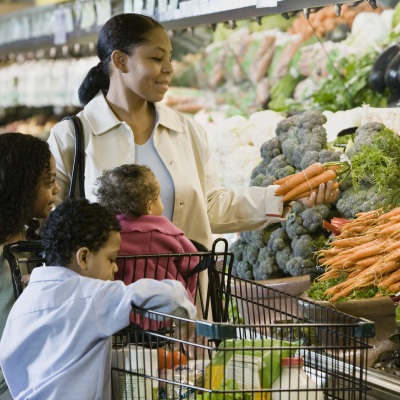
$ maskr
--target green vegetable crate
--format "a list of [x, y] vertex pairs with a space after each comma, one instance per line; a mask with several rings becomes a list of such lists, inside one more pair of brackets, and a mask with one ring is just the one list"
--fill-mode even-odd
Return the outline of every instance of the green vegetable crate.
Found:
[[[196, 253], [198, 264], [193, 273], [198, 274], [198, 287], [195, 300], [200, 312], [197, 321], [134, 308], [132, 322], [152, 318], [151, 330], [144, 330], [137, 322], [113, 336], [112, 378], [113, 390], [113, 400], [132, 399], [210, 399], [298, 400], [303, 399], [314, 400], [331, 399], [360, 400], [367, 399], [367, 361], [369, 341], [375, 334], [375, 324], [368, 320], [351, 316], [344, 313], [280, 291], [253, 281], [240, 279], [231, 275], [233, 257], [225, 240], [219, 238], [210, 251]], [[183, 262], [185, 257], [193, 257], [193, 254], [157, 255], [160, 260], [164, 257], [172, 257], [175, 263]], [[174, 354], [169, 363], [165, 361], [168, 355]]]

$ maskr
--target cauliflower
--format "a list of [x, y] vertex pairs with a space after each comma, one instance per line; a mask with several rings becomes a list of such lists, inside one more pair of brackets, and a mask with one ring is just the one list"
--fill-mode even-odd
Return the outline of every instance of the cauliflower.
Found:
[[285, 118], [281, 114], [271, 110], [265, 110], [263, 111], [255, 112], [249, 117], [249, 121], [252, 129], [251, 134], [251, 139], [253, 144], [259, 149], [263, 143], [269, 139], [275, 137], [275, 130], [278, 123]]

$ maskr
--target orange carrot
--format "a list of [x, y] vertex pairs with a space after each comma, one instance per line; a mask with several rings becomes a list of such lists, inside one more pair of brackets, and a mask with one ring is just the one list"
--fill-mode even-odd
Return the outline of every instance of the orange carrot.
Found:
[[291, 190], [290, 190], [284, 195], [282, 200], [283, 202], [290, 201], [298, 195], [302, 193], [310, 188], [312, 189], [317, 188], [321, 183], [325, 183], [336, 178], [336, 174], [335, 171], [329, 170], [325, 170], [324, 172], [317, 175], [295, 186], [291, 186]]
[[[313, 177], [321, 175], [325, 170], [324, 166], [319, 162], [313, 164], [302, 171], [297, 173], [292, 176], [292, 179], [290, 179], [276, 189], [275, 194], [277, 196], [283, 196], [297, 186]], [[307, 185], [304, 190], [298, 191], [296, 195], [308, 190], [309, 186]], [[336, 173], [333, 172], [335, 176], [336, 178]]]
[[396, 282], [398, 283], [395, 283], [389, 286], [387, 289], [389, 292], [396, 293], [400, 291], [400, 282]]
[[281, 185], [291, 179], [296, 174], [292, 174], [287, 176], [286, 176], [273, 182], [274, 185]]
[[374, 238], [373, 236], [365, 235], [361, 236], [359, 236], [354, 238], [336, 239], [334, 239], [331, 243], [332, 246], [336, 248], [343, 248], [351, 246], [352, 247], [371, 242]]
[[398, 282], [400, 282], [400, 269], [396, 270], [398, 271], [395, 271], [389, 275], [383, 280], [378, 284], [378, 287], [384, 288], [388, 288], [389, 286]]
[[395, 223], [390, 226], [386, 227], [381, 230], [380, 229], [380, 234], [383, 235], [392, 235], [400, 231], [400, 223]]
[[398, 207], [386, 213], [382, 214], [378, 217], [378, 220], [387, 219], [391, 218], [392, 217], [400, 214], [400, 207]]

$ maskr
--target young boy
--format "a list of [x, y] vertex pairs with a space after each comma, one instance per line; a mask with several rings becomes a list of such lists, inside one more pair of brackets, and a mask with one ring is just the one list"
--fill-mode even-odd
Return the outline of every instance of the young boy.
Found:
[[115, 215], [97, 203], [90, 204], [85, 198], [65, 201], [53, 211], [43, 225], [42, 237], [47, 267], [33, 269], [29, 284], [11, 310], [0, 344], [0, 364], [12, 395], [14, 399], [61, 400], [92, 399], [105, 400], [111, 398], [111, 335], [128, 325], [132, 303], [139, 307], [195, 319], [196, 309], [188, 298], [187, 291], [179, 281], [143, 279], [127, 286], [121, 281], [113, 281], [114, 274], [117, 270], [116, 259], [120, 245], [120, 227]]

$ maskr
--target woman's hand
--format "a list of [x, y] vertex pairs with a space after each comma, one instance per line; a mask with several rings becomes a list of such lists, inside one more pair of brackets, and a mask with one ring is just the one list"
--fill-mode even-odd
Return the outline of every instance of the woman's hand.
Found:
[[320, 184], [319, 188], [317, 193], [313, 192], [310, 197], [306, 198], [299, 199], [298, 201], [302, 203], [305, 207], [312, 207], [316, 204], [320, 204], [325, 202], [330, 203], [334, 202], [338, 198], [340, 193], [339, 189], [332, 189], [333, 181], [330, 181], [325, 184], [324, 183]]

